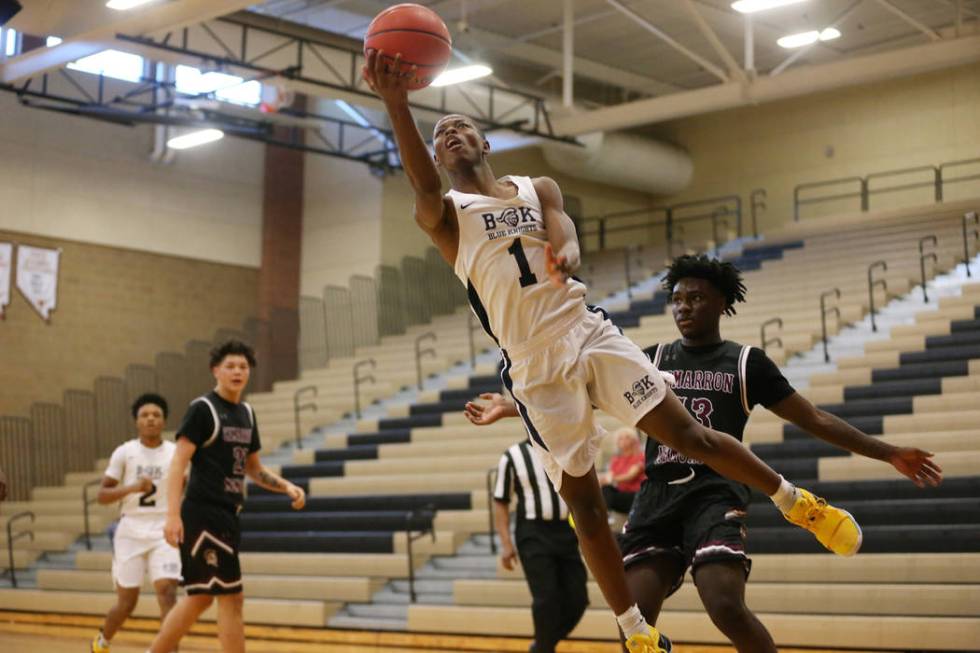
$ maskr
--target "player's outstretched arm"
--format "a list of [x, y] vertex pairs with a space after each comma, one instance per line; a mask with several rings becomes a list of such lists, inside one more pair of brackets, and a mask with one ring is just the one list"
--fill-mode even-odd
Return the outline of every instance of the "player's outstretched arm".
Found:
[[520, 416], [515, 403], [498, 393], [482, 393], [479, 398], [488, 402], [487, 406], [470, 401], [464, 406], [464, 414], [469, 421], [475, 425], [482, 426], [491, 424], [503, 418]]
[[383, 51], [369, 50], [362, 74], [369, 86], [382, 100], [391, 122], [401, 157], [403, 167], [416, 194], [416, 218], [422, 228], [428, 231], [437, 230], [447, 219], [442, 190], [442, 180], [412, 115], [408, 102], [408, 82], [416, 75], [416, 66], [407, 73], [401, 73], [401, 54], [396, 54], [394, 61], [390, 66], [385, 64]]
[[795, 393], [768, 408], [774, 413], [820, 439], [850, 452], [889, 463], [920, 487], [940, 485], [942, 478], [942, 468], [931, 459], [933, 454], [914, 447], [898, 447], [863, 432], [837, 417], [815, 406], [799, 393]]
[[164, 530], [165, 539], [172, 546], [178, 546], [183, 540], [183, 527], [180, 512], [183, 496], [184, 477], [191, 459], [197, 447], [189, 437], [178, 434], [176, 440], [176, 447], [166, 479], [167, 487], [167, 515]]
[[292, 508], [298, 510], [303, 508], [305, 504], [305, 490], [271, 471], [262, 464], [258, 451], [250, 453], [246, 459], [245, 475], [258, 485], [271, 491], [288, 495], [292, 502]]
[[556, 182], [547, 176], [534, 179], [534, 186], [542, 206], [542, 216], [548, 237], [549, 246], [546, 250], [547, 259], [546, 263], [549, 277], [554, 284], [561, 285], [577, 270], [580, 264], [580, 248], [573, 221], [565, 212], [562, 193]]

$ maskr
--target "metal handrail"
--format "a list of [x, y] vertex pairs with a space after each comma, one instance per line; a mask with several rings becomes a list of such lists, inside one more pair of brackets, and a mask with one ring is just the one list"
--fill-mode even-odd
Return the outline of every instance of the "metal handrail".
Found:
[[[415, 580], [413, 552], [413, 541], [423, 538], [426, 534], [430, 534], [433, 542], [437, 541], [434, 526], [434, 517], [436, 509], [434, 504], [428, 504], [421, 509], [413, 509], [406, 514], [406, 546], [408, 565], [408, 579], [410, 603], [416, 603], [417, 597], [414, 584]], [[421, 511], [427, 511], [433, 514], [433, 519], [428, 528], [413, 533], [412, 526], [412, 522]]]
[[968, 159], [942, 163], [938, 167], [941, 180], [941, 188], [944, 188], [946, 184], [980, 180], [980, 174], [975, 174], [966, 176], [950, 178], [946, 176], [945, 172], [948, 168], [952, 168], [967, 165], [980, 165], [980, 158]]
[[[861, 177], [855, 176], [838, 178], [816, 182], [809, 182], [796, 185], [793, 190], [794, 204], [794, 221], [799, 221], [800, 217], [799, 212], [800, 206], [807, 204], [812, 204], [824, 201], [857, 197], [861, 198], [862, 207], [867, 204], [867, 186], [865, 180]], [[801, 199], [800, 196], [801, 191], [817, 188], [840, 185], [849, 182], [858, 182], [860, 190], [856, 193], [847, 193], [808, 199]]]
[[783, 325], [783, 320], [779, 317], [774, 317], [762, 323], [760, 327], [760, 332], [761, 346], [764, 352], [766, 351], [769, 344], [778, 344], [779, 347], [783, 347], [783, 343], [781, 335], [774, 338], [767, 338], [766, 333], [767, 326], [776, 324], [782, 331]]
[[841, 292], [839, 288], [835, 288], [824, 292], [820, 296], [821, 322], [822, 332], [822, 338], [824, 357], [825, 362], [829, 362], [830, 358], [828, 348], [828, 340], [826, 319], [827, 315], [833, 313], [839, 321], [841, 316], [840, 310], [838, 306], [834, 306], [829, 308], [826, 307], [826, 298], [834, 294], [839, 301], [841, 296]]
[[930, 234], [919, 239], [918, 244], [920, 269], [923, 297], [925, 303], [929, 302], [926, 283], [925, 261], [930, 260], [934, 263], [938, 263], [938, 255], [934, 252], [924, 252], [925, 244], [931, 242], [934, 248], [938, 246], [938, 239], [936, 235]]
[[[662, 207], [653, 207], [642, 209], [633, 209], [595, 216], [588, 216], [580, 220], [581, 227], [578, 233], [580, 238], [596, 235], [599, 240], [599, 249], [606, 249], [606, 236], [611, 233], [630, 231], [664, 225], [666, 232], [666, 240], [670, 243], [673, 239], [673, 230], [680, 223], [696, 222], [712, 218], [712, 211], [690, 215], [677, 215], [680, 211], [693, 208], [714, 206], [715, 210], [719, 203], [734, 205], [727, 212], [735, 215], [737, 235], [742, 236], [742, 200], [740, 196], [732, 194], [678, 203]], [[615, 227], [606, 224], [639, 216], [651, 216], [641, 223]], [[586, 227], [592, 223], [597, 224], [593, 230]]]
[[[969, 264], [970, 259], [969, 246], [969, 235], [972, 235], [975, 241], [980, 241], [980, 231], [975, 226], [980, 226], [980, 220], [976, 211], [965, 213], [962, 222], [962, 234], [964, 250], [964, 265], [966, 269], [966, 274], [968, 278], [972, 277], [972, 273]], [[975, 227], [971, 232], [968, 229], [968, 224], [972, 221]]]
[[[934, 198], [936, 202], [942, 202], [942, 184], [940, 168], [938, 166], [926, 165], [869, 174], [865, 176], [868, 196], [876, 192], [881, 193], [902, 191], [932, 186], [934, 190]], [[917, 172], [930, 172], [934, 175], [931, 182], [918, 182], [887, 187], [879, 189], [871, 189], [871, 179], [881, 179], [914, 173]]]
[[497, 549], [495, 540], [494, 505], [493, 488], [497, 471], [497, 467], [493, 467], [487, 470], [486, 479], [486, 483], [487, 503], [489, 515], [488, 531], [490, 542], [490, 549], [492, 554], [497, 554]]
[[750, 193], [750, 208], [752, 223], [753, 237], [758, 238], [759, 233], [758, 228], [758, 217], [757, 213], [759, 209], [767, 210], [767, 190], [763, 188], [755, 189]]
[[92, 551], [90, 532], [90, 513], [89, 508], [90, 504], [95, 502], [98, 498], [89, 499], [88, 494], [89, 488], [97, 485], [101, 485], [103, 479], [96, 479], [83, 485], [82, 493], [83, 505], [84, 529], [84, 534], [86, 549]]
[[310, 402], [300, 405], [299, 401], [302, 394], [311, 390], [314, 397], [318, 396], [318, 388], [314, 385], [308, 385], [295, 390], [293, 399], [294, 409], [295, 431], [295, 439], [297, 448], [302, 449], [300, 421], [300, 413], [305, 410], [311, 410], [316, 413], [318, 409], [316, 402]]
[[873, 332], [877, 332], [876, 317], [876, 311], [874, 295], [874, 288], [881, 287], [885, 294], [885, 298], [887, 301], [887, 278], [873, 279], [874, 270], [880, 267], [882, 270], [887, 272], [888, 266], [886, 260], [878, 260], [871, 264], [867, 270], [867, 275], [871, 323]]
[[438, 339], [435, 332], [430, 331], [422, 334], [415, 339], [414, 347], [415, 357], [415, 361], [417, 376], [417, 386], [418, 390], [423, 390], [423, 379], [421, 362], [422, 356], [427, 356], [436, 357], [436, 349], [429, 347], [422, 350], [420, 346], [423, 341], [430, 340], [434, 342]]
[[29, 517], [32, 524], [35, 520], [35, 513], [31, 511], [23, 511], [8, 518], [6, 522], [6, 529], [8, 552], [9, 570], [12, 586], [15, 590], [18, 586], [17, 583], [14, 556], [14, 542], [23, 537], [29, 537], [32, 542], [34, 541], [34, 535], [33, 530], [19, 532], [15, 537], [12, 532], [12, 528], [15, 521], [25, 517]]
[[361, 367], [370, 367], [373, 371], [376, 367], [376, 363], [375, 359], [371, 358], [356, 362], [352, 370], [353, 376], [353, 385], [355, 404], [355, 415], [357, 419], [361, 419], [360, 384], [367, 382], [374, 384], [376, 381], [372, 373], [362, 377], [358, 374]]
[[[799, 221], [800, 206], [856, 197], [861, 199], [861, 212], [870, 210], [870, 197], [875, 194], [896, 192], [918, 188], [934, 187], [934, 201], [939, 202], [944, 201], [945, 187], [949, 184], [980, 180], [980, 173], [953, 177], [948, 176], [947, 171], [952, 168], [980, 164], [980, 158], [943, 162], [937, 166], [931, 165], [875, 172], [862, 177], [854, 176], [800, 184], [794, 187], [793, 199], [794, 205], [794, 220]], [[932, 172], [932, 180], [891, 186], [875, 189], [869, 185], [872, 180], [910, 174], [917, 172]], [[801, 191], [843, 184], [850, 182], [859, 182], [859, 191], [855, 193], [845, 193], [806, 198], [801, 198]]]

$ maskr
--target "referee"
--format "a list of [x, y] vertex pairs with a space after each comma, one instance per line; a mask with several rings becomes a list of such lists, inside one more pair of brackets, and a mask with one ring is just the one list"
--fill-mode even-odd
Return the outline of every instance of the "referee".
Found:
[[[494, 523], [502, 546], [501, 563], [508, 570], [513, 570], [515, 558], [519, 555], [532, 598], [532, 612], [534, 627], [534, 641], [529, 650], [533, 653], [554, 653], [556, 645], [572, 631], [582, 617], [588, 603], [586, 586], [587, 574], [581, 559], [576, 535], [568, 522], [568, 509], [551, 484], [528, 439], [508, 448], [499, 461], [494, 497]], [[512, 495], [516, 495], [517, 500], [515, 537], [517, 546], [516, 553], [509, 529], [509, 511]]]

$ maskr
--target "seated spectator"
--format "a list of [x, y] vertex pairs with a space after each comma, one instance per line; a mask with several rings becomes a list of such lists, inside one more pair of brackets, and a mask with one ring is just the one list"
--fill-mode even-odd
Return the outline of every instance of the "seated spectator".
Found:
[[612, 457], [608, 471], [600, 475], [599, 480], [602, 487], [602, 492], [609, 510], [628, 514], [631, 508], [636, 493], [645, 479], [645, 457], [636, 433], [633, 429], [625, 428], [615, 432], [618, 454]]

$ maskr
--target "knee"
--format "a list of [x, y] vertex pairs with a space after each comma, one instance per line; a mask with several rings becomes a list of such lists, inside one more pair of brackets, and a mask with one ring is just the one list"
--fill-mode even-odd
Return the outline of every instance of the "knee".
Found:
[[219, 598], [219, 604], [226, 610], [235, 615], [241, 615], [243, 609], [244, 595], [240, 592], [235, 594], [223, 595]]
[[166, 611], [172, 608], [176, 602], [176, 583], [165, 583], [155, 588], [158, 603], [163, 610]]
[[716, 594], [708, 598], [703, 598], [705, 609], [714, 624], [724, 633], [736, 630], [751, 620], [751, 613], [741, 598], [737, 596], [727, 596], [723, 594]]
[[130, 616], [138, 602], [139, 596], [138, 592], [128, 593], [118, 596], [117, 603], [117, 610], [123, 614], [126, 617]]
[[210, 607], [214, 600], [214, 596], [209, 594], [196, 594], [192, 595], [189, 595], [185, 598], [193, 607], [198, 614], [202, 613]]

